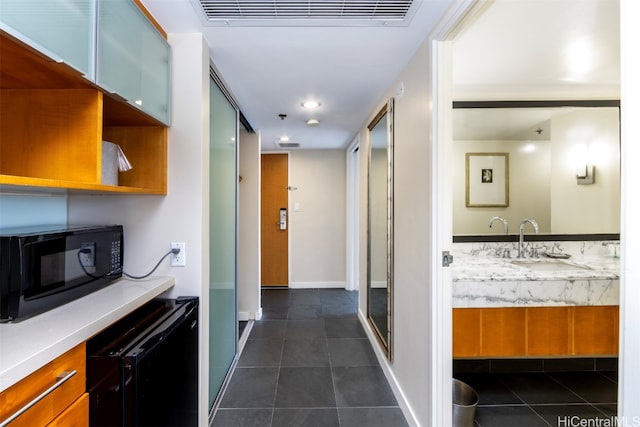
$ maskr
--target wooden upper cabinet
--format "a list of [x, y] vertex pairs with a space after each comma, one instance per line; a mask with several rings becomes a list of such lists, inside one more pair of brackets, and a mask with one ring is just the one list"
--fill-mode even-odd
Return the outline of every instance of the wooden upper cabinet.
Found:
[[[166, 194], [167, 144], [167, 125], [169, 121], [169, 47], [162, 32], [138, 8], [131, 0], [115, 0], [96, 2], [92, 0], [39, 1], [10, 0], [0, 2], [0, 127], [0, 184], [9, 185], [89, 191], [152, 194]], [[124, 25], [135, 23], [144, 28], [135, 45], [151, 51], [148, 55], [137, 52], [124, 52], [118, 57], [114, 52], [107, 58], [112, 68], [120, 70], [119, 78], [136, 82], [137, 88], [125, 94], [118, 94], [118, 90], [129, 90], [124, 86], [106, 90], [94, 81], [95, 67], [92, 61], [96, 56], [94, 51], [84, 52], [82, 45], [95, 47], [96, 25], [90, 19], [83, 25], [74, 21], [62, 36], [48, 40], [47, 30], [60, 32], [60, 22], [70, 20], [72, 5], [78, 10], [77, 20], [86, 21], [88, 14], [93, 19], [96, 15], [91, 8], [100, 8], [101, 3], [119, 7], [121, 18], [128, 13], [136, 19], [120, 23]], [[103, 167], [102, 146], [103, 139], [119, 145], [134, 169], [119, 173], [119, 185], [104, 185], [101, 180]], [[32, 13], [39, 5], [41, 9], [32, 19], [47, 22], [39, 28], [20, 14]], [[64, 40], [73, 40], [70, 46], [65, 46]], [[154, 79], [147, 76], [156, 72]]]

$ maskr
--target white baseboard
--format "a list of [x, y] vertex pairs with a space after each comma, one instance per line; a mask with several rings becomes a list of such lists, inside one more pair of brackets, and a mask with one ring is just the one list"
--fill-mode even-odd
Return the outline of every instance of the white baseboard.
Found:
[[238, 314], [238, 320], [240, 321], [261, 320], [262, 318], [262, 308], [260, 308], [257, 312], [250, 314], [249, 312], [243, 311], [239, 311]]
[[375, 353], [380, 365], [387, 380], [409, 426], [414, 427], [421, 427], [403, 392], [392, 370], [386, 355], [381, 348], [377, 338], [366, 317], [366, 314], [359, 310], [358, 310], [358, 317], [366, 333]]
[[337, 282], [290, 282], [289, 288], [294, 289], [303, 289], [324, 288], [322, 289], [337, 288], [346, 289], [346, 281], [341, 281]]
[[238, 349], [238, 353], [237, 357], [239, 358], [241, 356], [242, 352], [243, 351], [247, 341], [254, 323], [253, 321], [248, 321], [248, 323], [243, 333], [239, 338]]

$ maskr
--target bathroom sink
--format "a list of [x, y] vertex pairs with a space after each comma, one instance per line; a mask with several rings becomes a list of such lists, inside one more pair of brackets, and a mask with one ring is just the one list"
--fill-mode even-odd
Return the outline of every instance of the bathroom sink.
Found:
[[528, 268], [528, 269], [536, 271], [561, 271], [590, 270], [589, 266], [584, 266], [561, 260], [555, 259], [545, 260], [547, 259], [517, 259], [511, 261], [512, 264]]

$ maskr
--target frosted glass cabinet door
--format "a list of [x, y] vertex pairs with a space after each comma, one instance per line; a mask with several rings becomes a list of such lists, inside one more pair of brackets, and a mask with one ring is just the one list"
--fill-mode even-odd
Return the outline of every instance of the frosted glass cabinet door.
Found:
[[94, 81], [95, 12], [96, 4], [95, 0], [0, 0], [0, 27], [5, 31], [56, 61], [61, 61], [73, 67], [89, 79]]
[[115, 93], [165, 124], [169, 124], [170, 47], [162, 36], [131, 0], [104, 0], [99, 2], [98, 27], [98, 41], [97, 84], [111, 93]]

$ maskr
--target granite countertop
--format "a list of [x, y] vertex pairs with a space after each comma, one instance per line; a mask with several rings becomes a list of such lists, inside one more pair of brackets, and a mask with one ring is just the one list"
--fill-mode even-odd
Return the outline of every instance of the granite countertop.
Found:
[[173, 277], [151, 277], [144, 280], [131, 280], [121, 279], [106, 287], [86, 296], [20, 322], [0, 324], [0, 391], [3, 391], [62, 354], [91, 337], [109, 325], [172, 287], [175, 281]]
[[453, 288], [453, 308], [476, 307], [514, 307], [588, 305], [619, 305], [619, 258], [610, 255], [610, 246], [617, 243], [563, 242], [565, 252], [557, 250], [557, 244], [549, 244], [545, 247], [540, 247], [540, 253], [567, 253], [571, 257], [567, 259], [556, 259], [544, 257], [519, 259], [515, 258], [517, 251], [515, 247], [509, 247], [512, 258], [504, 258], [500, 256], [506, 244], [466, 244], [454, 245], [454, 262], [452, 266]]

